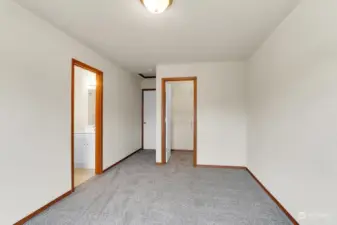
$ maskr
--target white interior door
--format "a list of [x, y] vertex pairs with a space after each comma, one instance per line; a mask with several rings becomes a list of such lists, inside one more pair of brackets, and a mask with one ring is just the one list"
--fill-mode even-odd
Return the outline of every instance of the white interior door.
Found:
[[172, 144], [172, 88], [170, 83], [166, 83], [166, 120], [165, 118], [166, 126], [166, 162], [168, 162], [171, 156]]
[[143, 136], [144, 140], [144, 149], [156, 149], [156, 91], [144, 91], [144, 121], [143, 119], [144, 125], [144, 132]]
[[193, 125], [194, 119], [194, 85], [193, 81], [182, 81], [178, 82], [174, 82], [172, 85], [172, 149], [179, 150], [189, 150], [193, 151], [194, 133]]

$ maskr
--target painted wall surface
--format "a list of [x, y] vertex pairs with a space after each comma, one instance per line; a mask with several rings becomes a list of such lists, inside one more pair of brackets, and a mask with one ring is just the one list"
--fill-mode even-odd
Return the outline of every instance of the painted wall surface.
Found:
[[148, 79], [143, 79], [141, 83], [142, 90], [143, 89], [155, 89], [156, 87], [156, 78], [152, 78]]
[[75, 91], [74, 95], [75, 99], [74, 104], [74, 132], [77, 133], [84, 133], [88, 125], [88, 84], [87, 78], [88, 74], [87, 71], [81, 68], [76, 66], [75, 69], [75, 77], [74, 75], [75, 83]]
[[171, 65], [157, 65], [157, 83], [156, 87], [157, 91], [157, 110], [156, 161], [161, 163], [161, 80], [165, 77], [181, 77], [196, 76], [198, 80], [197, 94], [198, 96], [197, 109], [198, 113], [197, 118], [197, 131], [198, 139], [197, 143], [198, 153], [197, 163], [208, 165], [223, 165], [246, 166], [246, 124], [245, 101], [245, 82], [246, 64], [243, 62], [221, 62], [219, 63], [202, 63]]
[[172, 92], [172, 149], [179, 150], [193, 150], [193, 120], [194, 110], [193, 112], [194, 107], [193, 105], [194, 101], [193, 94], [193, 90], [194, 90], [192, 81], [185, 81], [181, 82], [171, 82]]
[[300, 221], [300, 225], [332, 225], [337, 223], [337, 209], [336, 205], [337, 195], [337, 138], [337, 22], [337, 0], [306, 0], [301, 2], [297, 9], [278, 27], [274, 33], [255, 54], [249, 62], [248, 99], [249, 97], [248, 166], [271, 192], [297, 219], [300, 212], [307, 212], [307, 219]]
[[88, 125], [91, 126], [95, 126], [96, 107], [96, 89], [91, 89], [87, 92], [89, 92], [88, 97]]
[[132, 75], [122, 70], [92, 51], [19, 6], [11, 0], [1, 0], [0, 5], [0, 66], [1, 70], [0, 95], [1, 140], [0, 157], [1, 184], [0, 199], [0, 224], [12, 224], [48, 203], [71, 189], [70, 150], [71, 132], [70, 128], [71, 84], [71, 58], [75, 58], [104, 71], [104, 116], [103, 140], [104, 169], [141, 147], [140, 135], [141, 117], [141, 78], [136, 75]]

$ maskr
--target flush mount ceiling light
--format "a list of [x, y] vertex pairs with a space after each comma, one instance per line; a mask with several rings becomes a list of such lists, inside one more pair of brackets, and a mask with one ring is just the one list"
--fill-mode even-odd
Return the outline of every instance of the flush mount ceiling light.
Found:
[[159, 14], [163, 12], [172, 4], [173, 0], [140, 0], [143, 5], [147, 8], [147, 10], [154, 14]]

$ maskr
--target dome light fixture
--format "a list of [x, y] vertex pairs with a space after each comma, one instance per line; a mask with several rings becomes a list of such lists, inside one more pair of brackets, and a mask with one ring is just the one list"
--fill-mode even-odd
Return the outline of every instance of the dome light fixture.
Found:
[[140, 0], [143, 5], [145, 6], [148, 11], [154, 14], [159, 14], [165, 11], [173, 2], [173, 0]]

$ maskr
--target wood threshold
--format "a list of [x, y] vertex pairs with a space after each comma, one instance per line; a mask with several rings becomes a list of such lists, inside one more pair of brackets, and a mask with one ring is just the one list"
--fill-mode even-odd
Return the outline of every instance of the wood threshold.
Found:
[[269, 191], [268, 190], [257, 178], [247, 167], [246, 169], [247, 171], [252, 177], [261, 187], [266, 193], [276, 204], [285, 214], [294, 225], [299, 225], [299, 224], [295, 219], [285, 208]]
[[103, 169], [103, 173], [104, 173], [109, 170], [121, 163], [123, 161], [127, 159], [133, 155], [137, 153], [142, 150], [144, 149], [141, 148], [139, 149], [125, 157], [114, 164], [110, 166], [104, 170]]
[[22, 225], [27, 222], [31, 219], [37, 215], [41, 213], [48, 208], [53, 205], [67, 197], [71, 194], [72, 194], [72, 190], [70, 190], [47, 204], [39, 209], [35, 211], [19, 221], [13, 224], [16, 225]]

